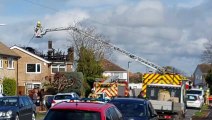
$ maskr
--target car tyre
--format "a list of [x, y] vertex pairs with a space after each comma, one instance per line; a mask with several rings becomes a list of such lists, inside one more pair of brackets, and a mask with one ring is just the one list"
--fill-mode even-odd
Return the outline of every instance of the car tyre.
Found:
[[36, 120], [36, 117], [34, 111], [32, 114], [32, 120]]
[[15, 117], [15, 120], [19, 120], [19, 116], [18, 113]]

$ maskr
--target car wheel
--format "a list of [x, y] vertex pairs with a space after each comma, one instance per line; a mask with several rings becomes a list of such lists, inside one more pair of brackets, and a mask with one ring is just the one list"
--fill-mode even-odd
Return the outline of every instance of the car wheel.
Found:
[[19, 120], [19, 116], [17, 114], [15, 117], [15, 120]]
[[35, 113], [33, 111], [32, 116], [32, 120], [36, 120]]

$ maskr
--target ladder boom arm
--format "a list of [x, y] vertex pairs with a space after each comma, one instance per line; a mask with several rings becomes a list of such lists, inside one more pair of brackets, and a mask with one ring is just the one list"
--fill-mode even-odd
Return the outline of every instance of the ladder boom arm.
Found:
[[135, 55], [129, 52], [114, 45], [110, 43], [103, 41], [105, 40], [98, 39], [95, 37], [75, 27], [69, 26], [71, 27], [62, 27], [51, 29], [45, 29], [44, 31], [40, 31], [40, 34], [36, 34], [36, 37], [41, 37], [47, 33], [47, 32], [60, 31], [67, 30], [71, 30], [75, 32], [77, 32], [85, 36], [87, 36], [96, 41], [108, 46], [121, 53], [138, 62], [144, 65], [161, 73], [165, 72], [164, 71], [164, 67], [163, 69], [162, 67], [151, 62], [145, 59]]

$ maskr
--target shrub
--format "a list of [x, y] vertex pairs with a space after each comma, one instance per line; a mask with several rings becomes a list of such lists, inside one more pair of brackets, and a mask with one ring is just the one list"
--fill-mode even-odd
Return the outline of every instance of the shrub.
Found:
[[15, 95], [16, 95], [16, 83], [15, 79], [8, 78], [4, 78], [3, 81], [3, 93], [10, 96]]

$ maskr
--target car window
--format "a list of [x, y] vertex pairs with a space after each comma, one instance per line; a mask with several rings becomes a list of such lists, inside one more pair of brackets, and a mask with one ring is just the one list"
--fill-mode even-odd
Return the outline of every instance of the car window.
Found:
[[198, 90], [190, 90], [186, 91], [186, 94], [195, 94], [202, 95], [203, 94], [202, 91]]
[[49, 110], [49, 111], [45, 117], [44, 120], [101, 120], [100, 113], [100, 112], [87, 111], [77, 110]]
[[198, 99], [197, 96], [191, 95], [187, 95], [186, 98], [186, 100], [192, 101], [196, 101]]
[[24, 103], [23, 100], [19, 97], [19, 105], [23, 105], [24, 107]]
[[152, 105], [150, 101], [148, 104], [150, 112], [150, 115], [156, 115], [157, 114]]
[[30, 97], [27, 97], [28, 100], [31, 105], [34, 104]]
[[110, 114], [111, 112], [111, 116], [113, 120], [120, 120], [115, 109], [112, 107], [110, 108], [109, 109]]
[[7, 97], [9, 98], [5, 97], [1, 97], [3, 98], [0, 98], [0, 106], [17, 106], [17, 100], [18, 102], [17, 98], [13, 98]]
[[22, 101], [23, 99], [24, 106], [26, 106], [30, 105], [30, 104], [27, 98], [25, 97], [21, 97]]
[[121, 118], [122, 120], [122, 115], [120, 111], [115, 107], [114, 108], [120, 120]]
[[139, 102], [135, 102], [131, 103], [133, 102], [123, 101], [111, 101], [110, 103], [114, 104], [121, 112], [124, 117], [137, 117], [146, 116], [146, 114], [145, 107], [146, 107], [143, 103]]
[[109, 108], [106, 112], [106, 120], [113, 120], [109, 111]]
[[72, 95], [56, 95], [54, 98], [54, 100], [59, 100], [68, 99], [72, 99], [73, 98]]

